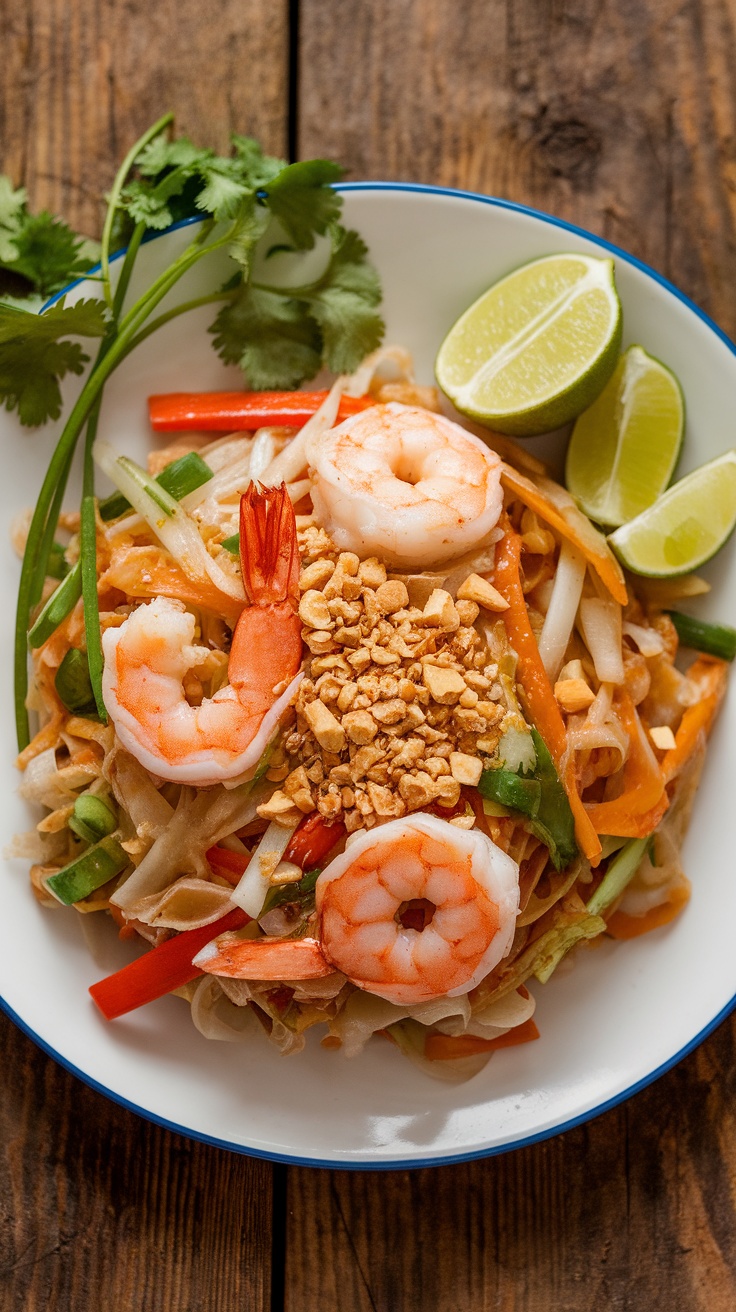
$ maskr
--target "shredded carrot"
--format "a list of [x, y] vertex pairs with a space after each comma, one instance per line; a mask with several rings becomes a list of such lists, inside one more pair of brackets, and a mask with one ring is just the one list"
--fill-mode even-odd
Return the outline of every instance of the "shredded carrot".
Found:
[[614, 800], [587, 805], [587, 812], [598, 834], [604, 834], [630, 838], [645, 838], [654, 830], [667, 809], [669, 802], [665, 789], [665, 776], [648, 741], [630, 694], [623, 690], [617, 700], [616, 706], [619, 718], [629, 737], [629, 752], [623, 771], [623, 788], [620, 796]]
[[[628, 597], [623, 571], [604, 538], [577, 509], [571, 499], [565, 513], [552, 502], [541, 488], [523, 474], [503, 463], [501, 477], [504, 487], [547, 522], [563, 537], [577, 548], [596, 572], [615, 600], [623, 606], [627, 605]], [[559, 488], [560, 496], [566, 496], [564, 489]]]
[[495, 585], [509, 606], [502, 616], [509, 641], [518, 658], [517, 674], [523, 690], [530, 716], [552, 756], [566, 791], [575, 822], [576, 839], [586, 856], [594, 866], [600, 858], [601, 845], [578, 793], [572, 758], [568, 758], [565, 726], [548, 677], [541, 659], [526, 607], [519, 572], [522, 543], [519, 535], [509, 526], [496, 550]]
[[700, 686], [703, 693], [701, 700], [686, 709], [675, 736], [675, 746], [667, 752], [663, 760], [662, 767], [666, 781], [673, 780], [696, 750], [701, 734], [708, 735], [726, 689], [728, 674], [728, 663], [717, 658], [701, 657], [688, 669], [688, 678]]
[[449, 1036], [438, 1033], [428, 1034], [425, 1041], [425, 1057], [431, 1060], [449, 1060], [492, 1052], [502, 1048], [521, 1045], [539, 1038], [540, 1034], [535, 1022], [531, 1018], [520, 1025], [493, 1039], [486, 1039], [470, 1035]]
[[615, 912], [608, 921], [606, 932], [615, 939], [626, 940], [634, 938], [670, 923], [677, 917], [690, 898], [690, 883], [684, 883], [670, 890], [666, 901], [652, 908], [642, 916], [632, 916], [620, 911]]

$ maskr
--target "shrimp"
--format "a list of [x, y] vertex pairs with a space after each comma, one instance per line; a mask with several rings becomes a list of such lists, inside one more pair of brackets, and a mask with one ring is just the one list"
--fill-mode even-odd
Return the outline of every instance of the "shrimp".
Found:
[[[209, 649], [193, 645], [196, 618], [179, 601], [160, 597], [136, 608], [118, 629], [108, 629], [103, 636], [103, 699], [122, 745], [149, 771], [160, 778], [201, 787], [241, 777], [257, 763], [299, 686], [302, 654], [301, 623], [297, 614], [299, 562], [294, 514], [285, 486], [261, 491], [252, 483], [240, 501], [240, 533], [243, 579], [251, 604], [243, 609], [235, 627], [228, 665], [228, 684], [198, 706], [188, 704], [182, 683], [187, 672], [210, 657]], [[274, 689], [289, 684], [279, 696]]]
[[[464, 831], [433, 815], [418, 812], [409, 817], [391, 821], [375, 829], [358, 832], [320, 875], [316, 883], [317, 940], [240, 940], [232, 933], [213, 941], [194, 960], [203, 972], [258, 979], [271, 978], [276, 961], [284, 979], [298, 979], [302, 969], [314, 978], [318, 967], [317, 945], [326, 968], [341, 972], [358, 987], [397, 1004], [411, 1005], [440, 997], [464, 995], [477, 985], [511, 949], [519, 905], [519, 866], [478, 829]], [[401, 919], [418, 919], [424, 928], [407, 928]]]
[[498, 521], [502, 508], [501, 461], [483, 442], [443, 416], [421, 408], [394, 402], [372, 406], [310, 441], [307, 450], [315, 515], [341, 550], [352, 550], [362, 557], [376, 555], [391, 566], [427, 567], [464, 555], [482, 542]]

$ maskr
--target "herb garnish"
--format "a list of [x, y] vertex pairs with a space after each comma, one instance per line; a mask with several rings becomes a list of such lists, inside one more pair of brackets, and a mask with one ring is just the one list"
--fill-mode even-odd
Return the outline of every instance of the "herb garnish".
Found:
[[[230, 157], [197, 147], [187, 138], [169, 139], [170, 113], [157, 122], [130, 150], [111, 188], [100, 251], [101, 299], [69, 305], [61, 301], [39, 314], [0, 302], [0, 401], [27, 425], [35, 426], [61, 414], [60, 380], [69, 372], [81, 373], [89, 358], [74, 337], [100, 338], [99, 351], [80, 394], [70, 412], [45, 477], [30, 526], [19, 586], [15, 650], [16, 718], [19, 748], [28, 745], [30, 734], [26, 706], [28, 633], [55, 550], [55, 536], [62, 500], [80, 435], [84, 432], [81, 577], [90, 681], [99, 715], [106, 719], [101, 693], [102, 662], [96, 585], [95, 500], [92, 452], [103, 386], [118, 364], [158, 327], [198, 305], [222, 303], [211, 329], [216, 350], [226, 363], [240, 363], [251, 387], [295, 387], [325, 366], [341, 373], [352, 369], [381, 342], [380, 286], [360, 236], [338, 225], [342, 199], [329, 185], [343, 175], [339, 166], [323, 159], [290, 164], [264, 154], [255, 140], [234, 135]], [[184, 251], [128, 307], [126, 298], [137, 253], [146, 234], [195, 215], [202, 218]], [[252, 275], [255, 250], [275, 221], [273, 250], [310, 251], [321, 238], [326, 248], [323, 272], [310, 284], [284, 288]], [[233, 274], [223, 287], [154, 316], [154, 311], [187, 271], [214, 250], [224, 250], [233, 262]], [[46, 245], [46, 263], [36, 260], [37, 284], [48, 290], [87, 267], [79, 240], [61, 225]], [[0, 263], [10, 253], [30, 270], [28, 247], [20, 241], [23, 222], [29, 230], [24, 194], [4, 183], [0, 195]], [[116, 282], [111, 279], [110, 254], [127, 241]], [[57, 624], [68, 612], [57, 606], [53, 614]], [[70, 599], [78, 595], [78, 583], [67, 588]], [[60, 270], [62, 248], [71, 264]]]

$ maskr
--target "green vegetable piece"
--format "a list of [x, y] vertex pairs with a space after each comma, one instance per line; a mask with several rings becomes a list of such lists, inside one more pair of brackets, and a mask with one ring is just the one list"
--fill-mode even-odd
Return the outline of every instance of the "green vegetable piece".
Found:
[[50, 596], [38, 616], [28, 635], [28, 641], [31, 648], [37, 648], [43, 645], [72, 610], [82, 593], [82, 579], [81, 564], [78, 560], [55, 591]]
[[[213, 477], [213, 471], [197, 453], [192, 452], [172, 462], [155, 479], [175, 500], [179, 501]], [[131, 508], [130, 502], [121, 493], [117, 492], [99, 503], [99, 513], [104, 522], [108, 522], [122, 515]]]
[[301, 880], [297, 883], [283, 885], [277, 888], [268, 896], [264, 910], [270, 910], [276, 907], [295, 902], [307, 902], [313, 896], [317, 880], [322, 871], [320, 866], [304, 873]]
[[535, 728], [531, 732], [537, 758], [535, 773], [541, 784], [541, 800], [539, 809], [534, 819], [537, 835], [549, 848], [556, 870], [562, 870], [574, 859], [578, 852], [575, 836], [574, 819], [565, 790], [559, 778], [552, 758], [543, 740]]
[[124, 870], [130, 864], [130, 858], [114, 837], [107, 836], [45, 881], [47, 889], [64, 905], [71, 905], [85, 898]]
[[55, 688], [64, 706], [73, 714], [83, 716], [94, 715], [97, 710], [90, 675], [86, 653], [71, 647], [62, 660], [55, 678]]
[[564, 869], [578, 853], [574, 832], [574, 821], [567, 796], [557, 774], [553, 761], [543, 740], [536, 730], [532, 728], [531, 732], [537, 759], [534, 773], [525, 776], [502, 768], [483, 771], [477, 788], [484, 798], [518, 812], [526, 818], [532, 832], [548, 847], [553, 863], [558, 871]]
[[65, 558], [65, 547], [60, 543], [54, 542], [51, 548], [47, 565], [47, 575], [61, 581], [69, 572], [69, 567]]
[[666, 612], [672, 620], [681, 643], [697, 651], [732, 662], [736, 656], [736, 629], [723, 625], [700, 620], [677, 611], [670, 610]]
[[84, 794], [76, 799], [73, 813], [68, 822], [70, 828], [81, 838], [90, 844], [94, 844], [114, 832], [117, 826], [117, 816], [102, 799], [94, 795]]
[[602, 882], [587, 903], [587, 910], [594, 915], [599, 915], [610, 907], [622, 893], [634, 875], [644, 856], [650, 840], [649, 837], [641, 839], [630, 839], [610, 863]]
[[240, 540], [239, 533], [235, 533], [223, 541], [221, 545], [226, 550], [232, 554], [239, 555], [240, 547]]
[[534, 818], [538, 813], [541, 801], [542, 787], [537, 779], [530, 777], [525, 778], [504, 768], [483, 771], [478, 786], [482, 796], [505, 807], [519, 812], [529, 818]]

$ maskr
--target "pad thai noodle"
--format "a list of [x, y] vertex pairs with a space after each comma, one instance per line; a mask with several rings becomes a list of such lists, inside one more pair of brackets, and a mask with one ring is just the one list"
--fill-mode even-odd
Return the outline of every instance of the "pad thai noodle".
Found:
[[[98, 440], [94, 459], [119, 490], [97, 509], [97, 559], [107, 725], [96, 715], [87, 684], [82, 598], [34, 649], [30, 702], [41, 726], [19, 759], [24, 797], [45, 807], [46, 815], [16, 849], [32, 859], [31, 882], [39, 902], [108, 918], [145, 952], [90, 991], [108, 1019], [172, 991], [188, 1002], [195, 1026], [209, 1038], [250, 1040], [259, 1027], [284, 1054], [302, 1049], [307, 1029], [318, 1026], [322, 1044], [355, 1055], [375, 1033], [388, 1038], [434, 1075], [466, 1079], [498, 1048], [536, 1038], [534, 983], [546, 983], [565, 956], [606, 937], [623, 940], [664, 925], [680, 913], [691, 895], [680, 853], [709, 731], [726, 687], [727, 664], [708, 655], [680, 668], [677, 634], [665, 608], [700, 585], [692, 577], [666, 582], [626, 579], [604, 538], [536, 459], [506, 440], [445, 418], [434, 389], [416, 385], [406, 351], [386, 347], [297, 413], [265, 395], [250, 405], [249, 430], [179, 435], [149, 456], [147, 471]], [[62, 516], [66, 566], [79, 558], [79, 518]], [[45, 610], [64, 583], [48, 578]]]

